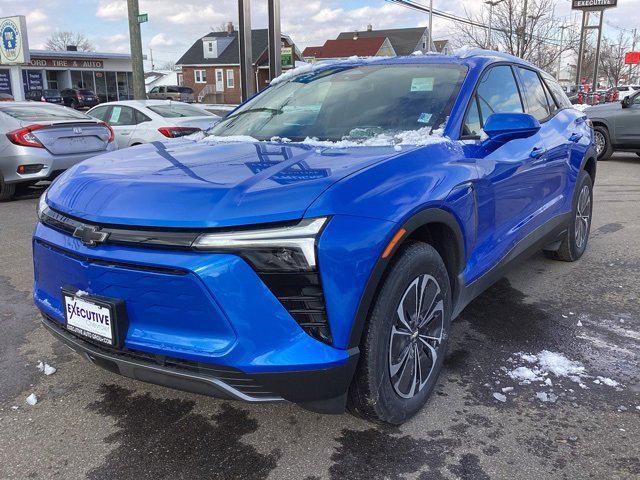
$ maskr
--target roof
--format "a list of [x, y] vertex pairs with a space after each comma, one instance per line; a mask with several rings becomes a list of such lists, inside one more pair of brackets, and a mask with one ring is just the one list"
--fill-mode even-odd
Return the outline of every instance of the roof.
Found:
[[375, 56], [383, 45], [387, 39], [384, 37], [370, 37], [368, 38], [327, 40], [323, 47], [310, 47], [304, 50], [303, 56], [312, 56], [316, 58], [342, 58], [349, 57], [354, 55], [359, 56]]
[[131, 60], [131, 54], [115, 53], [94, 52], [78, 51], [63, 51], [41, 50], [30, 50], [31, 57], [42, 58], [52, 58], [75, 59], [110, 59]]
[[[239, 65], [239, 51], [238, 32], [234, 30], [230, 35], [228, 32], [212, 32], [198, 39], [183, 55], [176, 63], [176, 65]], [[232, 41], [217, 58], [205, 58], [202, 38], [222, 38], [230, 36], [234, 37]], [[254, 64], [268, 46], [268, 29], [256, 29], [252, 31], [252, 62]]]
[[388, 38], [398, 56], [408, 55], [413, 53], [427, 29], [426, 27], [418, 27], [416, 28], [406, 28], [378, 30], [369, 30], [353, 32], [341, 32], [337, 38], [340, 40], [351, 38], [351, 40], [357, 32], [359, 38], [379, 37]]

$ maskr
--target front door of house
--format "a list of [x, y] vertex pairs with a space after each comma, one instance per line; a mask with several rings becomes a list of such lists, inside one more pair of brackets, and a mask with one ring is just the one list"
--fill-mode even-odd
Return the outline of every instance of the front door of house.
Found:
[[222, 69], [215, 69], [215, 81], [216, 91], [219, 92], [223, 92], [224, 90], [224, 70]]

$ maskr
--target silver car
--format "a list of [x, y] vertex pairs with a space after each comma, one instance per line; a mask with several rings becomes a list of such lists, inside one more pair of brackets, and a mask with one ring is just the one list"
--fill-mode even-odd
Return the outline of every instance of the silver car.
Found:
[[1, 102], [0, 107], [0, 201], [12, 199], [17, 184], [24, 183], [35, 183], [41, 180], [49, 179], [81, 161], [101, 153], [115, 149], [114, 132], [106, 123], [98, 121], [84, 114], [65, 107], [39, 102]]

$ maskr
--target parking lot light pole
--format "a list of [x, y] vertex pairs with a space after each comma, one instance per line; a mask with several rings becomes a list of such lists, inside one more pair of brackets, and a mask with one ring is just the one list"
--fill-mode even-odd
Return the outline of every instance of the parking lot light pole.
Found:
[[503, 2], [504, 0], [488, 0], [483, 3], [489, 5], [489, 16], [488, 33], [488, 37], [487, 44], [484, 48], [492, 49], [492, 28], [493, 12], [493, 8], [497, 5]]
[[240, 74], [241, 96], [243, 102], [254, 94], [252, 51], [251, 12], [250, 0], [238, 0], [239, 26], [239, 30], [238, 34], [239, 38], [240, 68]]
[[127, 0], [130, 43], [132, 64], [133, 78], [133, 97], [137, 100], [145, 99], [146, 95], [144, 79], [144, 73], [142, 47], [140, 23], [138, 18], [139, 12], [138, 0]]
[[282, 70], [281, 49], [282, 38], [281, 33], [280, 0], [268, 0], [268, 18], [269, 22], [268, 35], [269, 40], [268, 44], [269, 52], [269, 65], [270, 81], [280, 75]]

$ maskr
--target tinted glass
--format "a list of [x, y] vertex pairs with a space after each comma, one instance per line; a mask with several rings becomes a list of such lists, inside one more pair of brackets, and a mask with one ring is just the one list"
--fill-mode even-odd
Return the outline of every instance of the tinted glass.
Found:
[[84, 89], [80, 89], [82, 90], [78, 90], [78, 93], [84, 95], [94, 95], [94, 92], [90, 90]]
[[107, 106], [100, 106], [91, 110], [88, 114], [89, 115], [100, 120], [105, 121], [108, 108], [110, 108]]
[[299, 141], [308, 137], [333, 141], [345, 139], [356, 142], [363, 142], [369, 138], [429, 128], [439, 128], [444, 125], [467, 72], [466, 68], [460, 65], [419, 65], [339, 65], [300, 75], [271, 87], [228, 116], [211, 130], [212, 135], [249, 135], [258, 139], [269, 139], [276, 136]]
[[110, 113], [107, 121], [110, 125], [115, 126], [136, 125], [134, 111], [132, 108], [123, 106], [113, 106]]
[[30, 121], [38, 121], [49, 120], [53, 121], [60, 120], [89, 119], [88, 115], [60, 106], [50, 105], [43, 103], [30, 103], [27, 105], [14, 105], [6, 107], [0, 107], [0, 111], [10, 116], [19, 120]]
[[202, 109], [187, 104], [175, 103], [168, 104], [164, 105], [153, 105], [146, 108], [166, 118], [192, 117], [203, 116], [213, 116], [212, 114]]
[[510, 66], [503, 65], [491, 68], [487, 74], [481, 80], [477, 90], [477, 95], [480, 106], [482, 120], [485, 122], [488, 117], [493, 113], [523, 113], [523, 109], [516, 81]]
[[546, 119], [549, 115], [548, 105], [546, 95], [540, 79], [536, 72], [528, 69], [519, 68], [520, 73], [524, 88], [524, 93], [527, 100], [527, 112], [539, 120]]
[[179, 89], [175, 87], [167, 87], [167, 92], [170, 93], [179, 93]]
[[135, 120], [136, 124], [137, 124], [144, 122], [152, 120], [147, 116], [138, 110], [135, 110]]
[[477, 136], [481, 134], [482, 126], [476, 97], [474, 97], [469, 107], [466, 119], [463, 129], [463, 136]]
[[547, 75], [544, 75], [544, 81], [551, 91], [560, 109], [561, 108], [571, 108], [572, 105], [564, 90], [562, 88], [554, 79]]
[[193, 93], [193, 89], [192, 89], [189, 87], [178, 87], [178, 91], [181, 93], [185, 93], [189, 94]]

